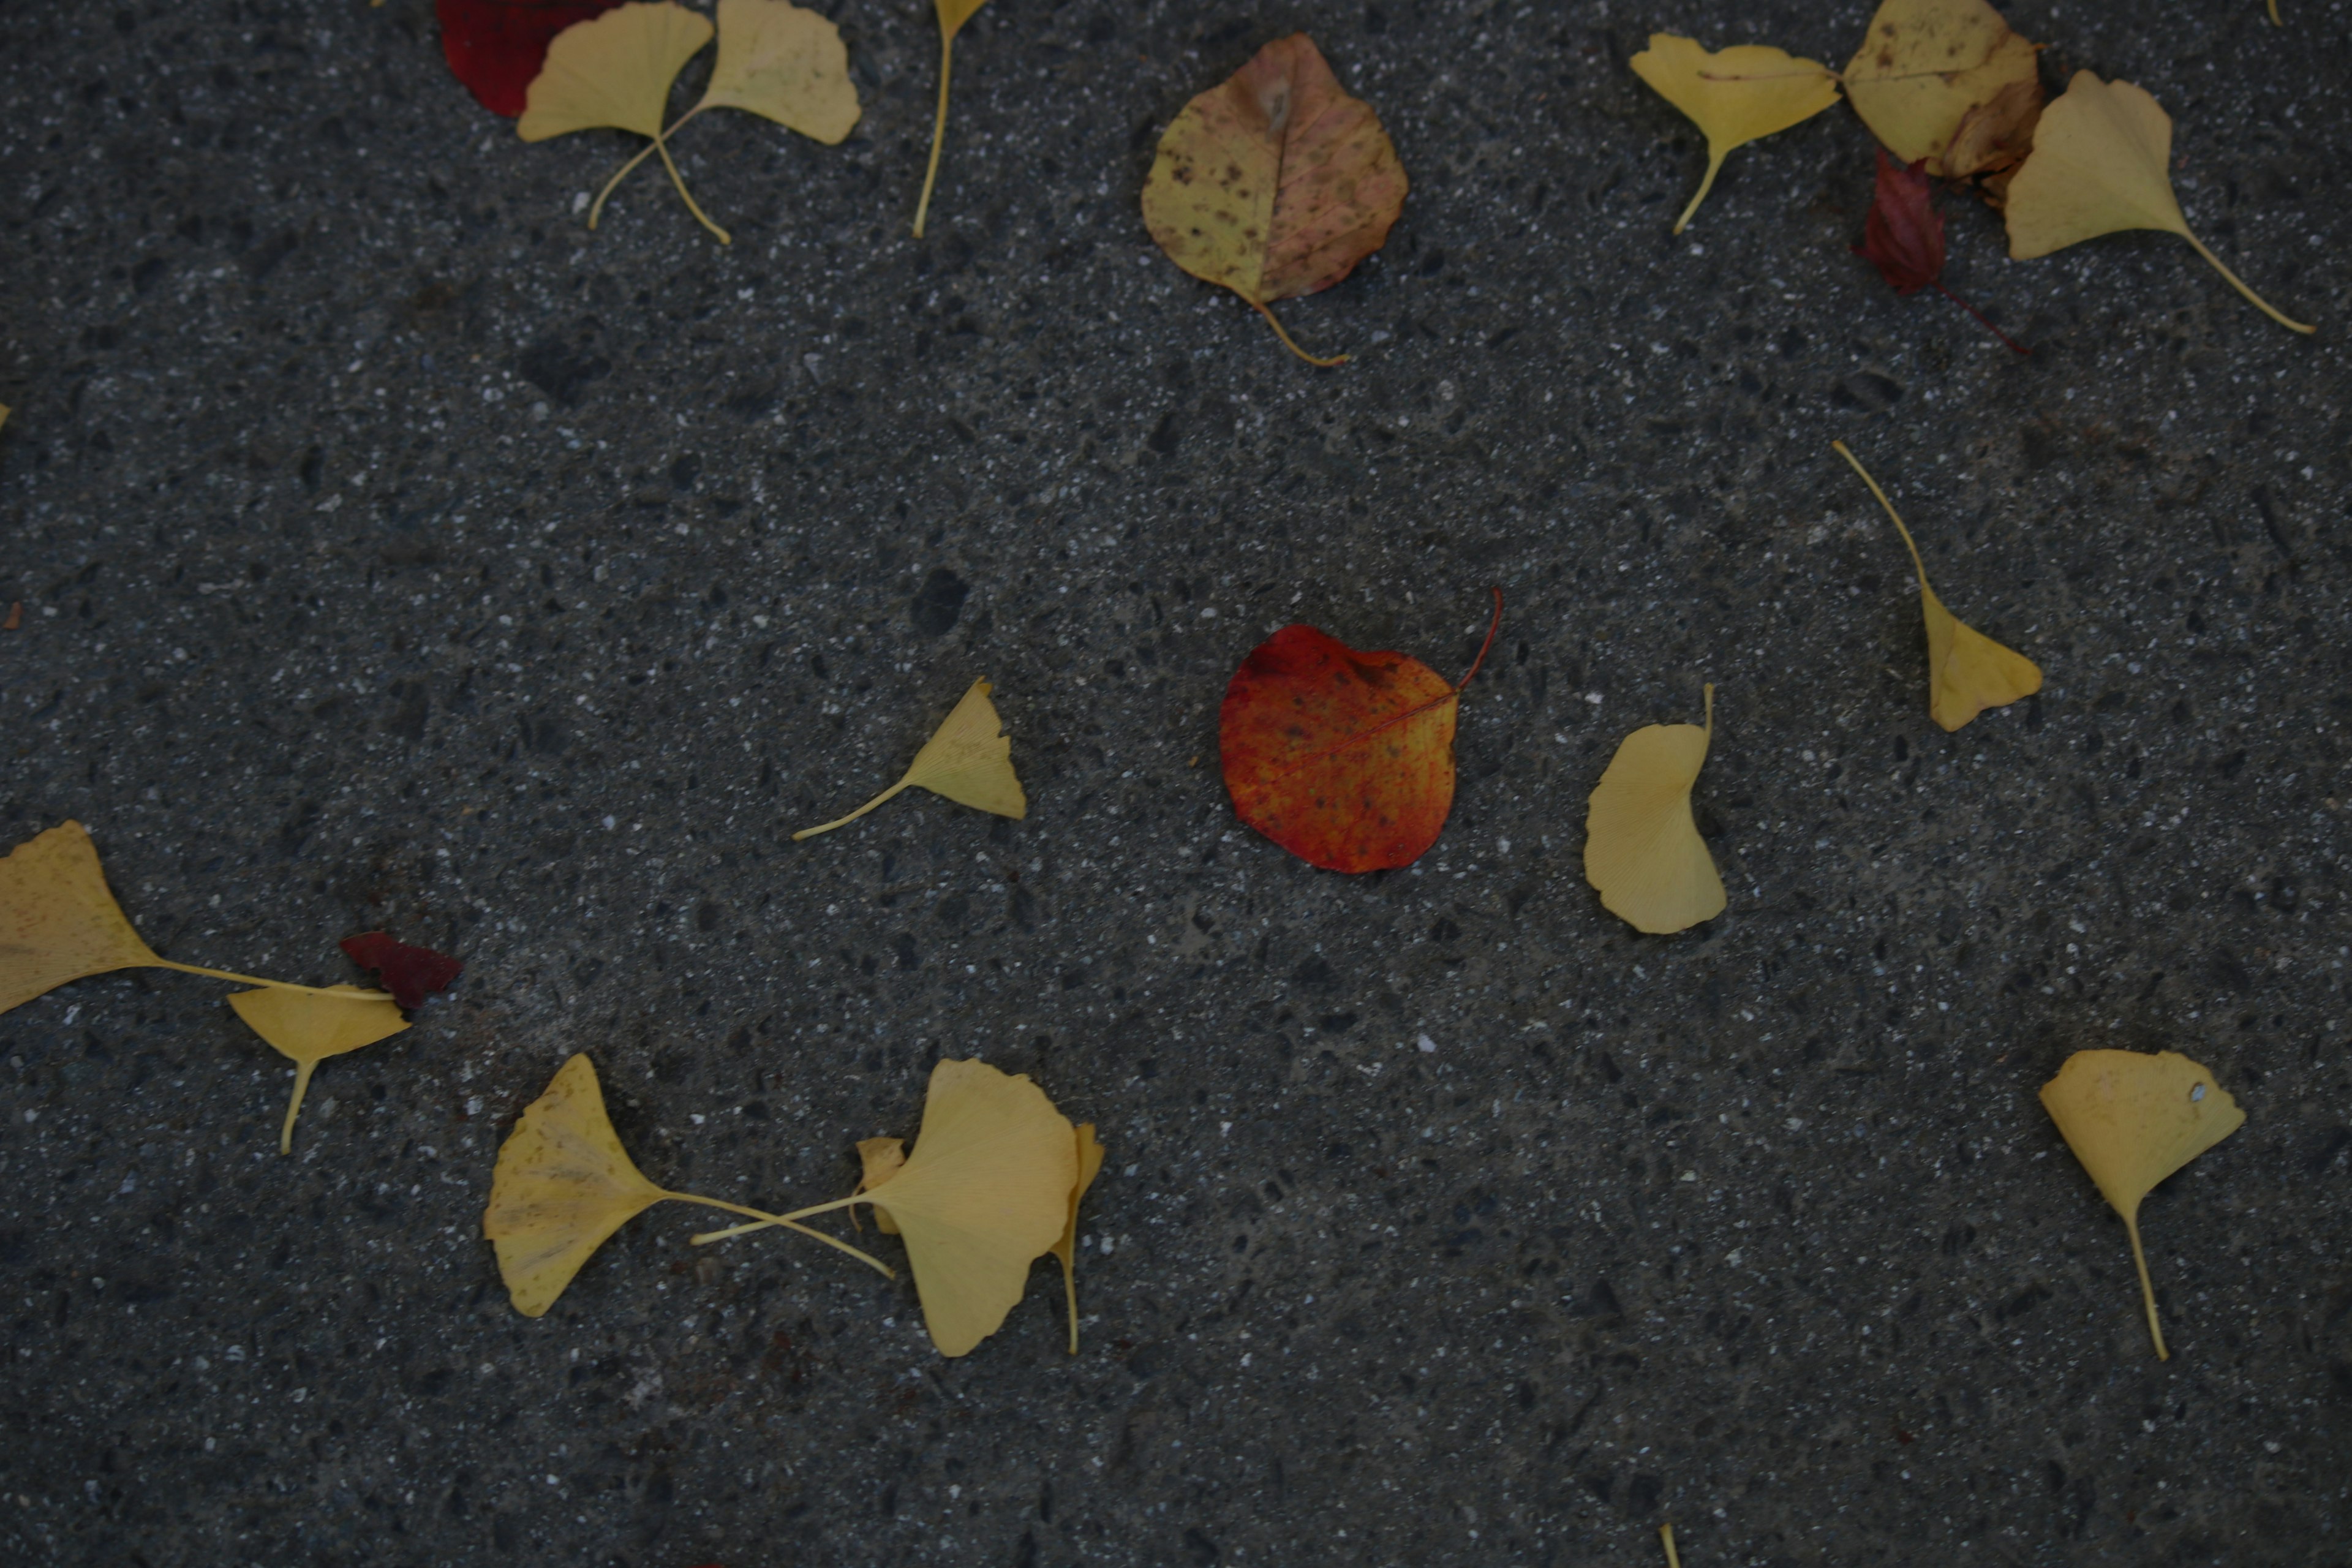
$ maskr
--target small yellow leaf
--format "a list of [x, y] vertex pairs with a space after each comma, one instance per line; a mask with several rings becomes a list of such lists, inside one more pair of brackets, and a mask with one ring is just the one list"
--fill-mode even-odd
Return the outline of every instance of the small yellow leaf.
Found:
[[1907, 165], [1925, 159], [1930, 174], [1956, 179], [2015, 162], [2025, 151], [2029, 128], [2042, 101], [2033, 45], [2016, 33], [1987, 0], [1885, 0], [1872, 19], [1864, 44], [1845, 69], [1843, 88], [1856, 112], [1895, 157]]
[[2033, 662], [1953, 617], [1930, 588], [1917, 546], [1885, 493], [1842, 440], [1832, 444], [1862, 478], [1894, 522], [1914, 561], [1918, 576], [1927, 643], [1931, 718], [1948, 731], [1957, 731], [1985, 709], [2001, 707], [2038, 691], [2042, 684], [2042, 673]]
[[898, 783], [845, 816], [792, 835], [796, 841], [835, 829], [860, 817], [910, 786], [920, 786], [960, 804], [1015, 819], [1026, 817], [1025, 797], [1010, 761], [1010, 738], [1002, 733], [1001, 721], [990, 699], [991, 684], [983, 679], [976, 680], [914, 760], [907, 773]]
[[835, 24], [822, 15], [782, 0], [719, 0], [718, 7], [718, 52], [711, 79], [698, 110], [705, 107], [730, 107], [761, 115], [826, 145], [837, 144], [847, 136], [861, 116], [857, 97], [848, 74], [846, 50]]
[[394, 998], [386, 993], [342, 984], [321, 993], [273, 986], [231, 994], [228, 1003], [247, 1024], [269, 1045], [297, 1064], [295, 1083], [281, 1130], [281, 1153], [290, 1152], [291, 1133], [316, 1065], [322, 1059], [364, 1047], [409, 1027]]
[[2045, 108], [2034, 132], [2032, 151], [2008, 184], [2004, 210], [2012, 258], [2030, 259], [2113, 232], [2142, 228], [2162, 230], [2181, 236], [2250, 301], [2281, 324], [2307, 334], [2315, 328], [2292, 321], [2269, 305], [2216, 258], [2189, 228], [2168, 175], [2173, 124], [2150, 94], [2128, 81], [2105, 82], [2085, 69], [2075, 73], [2066, 92]]
[[1078, 1328], [1075, 1275], [1075, 1256], [1079, 1204], [1099, 1173], [1106, 1153], [1092, 1122], [1076, 1127], [1076, 1151], [1078, 1162], [1076, 1180], [1069, 1194], [1068, 1217], [1062, 1236], [1053, 1248], [1065, 1274], [1070, 1354], [1078, 1352]]
[[1729, 150], [1794, 125], [1830, 107], [1839, 95], [1835, 77], [1818, 62], [1767, 47], [1742, 44], [1711, 54], [1690, 38], [1654, 33], [1647, 49], [1632, 57], [1631, 67], [1647, 83], [1700, 127], [1709, 142], [1709, 163], [1700, 187], [1673, 227], [1680, 234], [1711, 187]]
[[2137, 1226], [2140, 1203], [2153, 1187], [2243, 1125], [2244, 1113], [2208, 1070], [2181, 1054], [2091, 1049], [2074, 1053], [2040, 1092], [2041, 1100], [2080, 1163], [2126, 1225], [2152, 1338], [2159, 1359], [2168, 1359]]
[[926, 175], [912, 231], [915, 238], [923, 238], [929, 202], [934, 190], [943, 146], [949, 105], [953, 39], [986, 0], [934, 0], [941, 40], [941, 58], [934, 132]]
[[[888, 1181], [905, 1164], [904, 1140], [893, 1137], [879, 1137], [860, 1141], [856, 1146], [863, 1167], [861, 1179], [853, 1194], [866, 1193]], [[898, 1235], [898, 1227], [887, 1213], [877, 1208], [874, 1216], [877, 1231], [888, 1235]], [[853, 1207], [849, 1212], [855, 1225], [856, 1212]]]
[[[517, 132], [523, 141], [534, 142], [587, 129], [615, 128], [648, 137], [690, 211], [723, 244], [730, 237], [703, 213], [685, 185], [665, 142], [662, 121], [669, 93], [680, 68], [713, 37], [711, 21], [677, 4], [634, 1], [566, 28], [551, 41], [540, 74], [531, 81]], [[609, 183], [591, 211], [592, 229], [613, 184]]]
[[1727, 905], [1722, 883], [1692, 813], [1689, 798], [1711, 742], [1713, 685], [1704, 687], [1706, 726], [1647, 725], [1624, 738], [1590, 797], [1584, 866], [1589, 882], [1600, 892], [1603, 906], [1643, 932], [1668, 935], [1719, 915]]
[[128, 967], [155, 966], [163, 963], [140, 938], [109, 890], [94, 846], [79, 822], [68, 820], [19, 845], [0, 861], [0, 1013], [76, 979]]
[[915, 1152], [870, 1202], [899, 1226], [931, 1339], [943, 1356], [961, 1356], [995, 1331], [1024, 1291], [1031, 1262], [1052, 1249], [1066, 1227], [1080, 1163], [1073, 1127], [1027, 1076], [1011, 1076], [980, 1060], [942, 1059], [933, 1069]]

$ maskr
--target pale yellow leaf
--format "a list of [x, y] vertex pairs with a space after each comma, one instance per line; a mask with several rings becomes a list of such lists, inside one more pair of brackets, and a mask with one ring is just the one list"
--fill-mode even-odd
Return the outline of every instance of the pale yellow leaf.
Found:
[[2032, 151], [2007, 185], [2004, 212], [2012, 258], [2032, 259], [2096, 237], [2129, 229], [2157, 229], [2181, 236], [2248, 300], [2280, 323], [2306, 335], [2315, 328], [2286, 318], [2252, 291], [2189, 230], [2169, 180], [2172, 121], [2149, 93], [2128, 81], [2104, 82], [2089, 70], [2076, 71], [2066, 92], [2045, 108], [2035, 130]]
[[2074, 1053], [2039, 1093], [2042, 1101], [2081, 1164], [2126, 1226], [2143, 1294], [2148, 1327], [2159, 1359], [2168, 1359], [2137, 1226], [2138, 1208], [2149, 1190], [2242, 1125], [2245, 1114], [2207, 1069], [2179, 1053], [2091, 1049]]
[[792, 835], [796, 841], [826, 832], [866, 815], [908, 787], [921, 787], [962, 805], [1015, 819], [1026, 816], [1025, 797], [1011, 763], [1009, 737], [1002, 733], [1001, 719], [990, 700], [991, 684], [983, 679], [976, 680], [917, 755], [904, 776], [895, 784], [845, 816]]
[[162, 963], [140, 938], [110, 891], [94, 846], [79, 822], [68, 820], [19, 845], [0, 861], [0, 1013], [76, 979], [127, 967], [153, 966]]
[[1689, 797], [1705, 761], [1711, 737], [1713, 688], [1705, 686], [1706, 726], [1651, 725], [1625, 736], [1590, 797], [1584, 866], [1588, 880], [1600, 892], [1603, 906], [1642, 931], [1659, 935], [1679, 931], [1722, 913], [1727, 900], [1718, 874], [1692, 813]]
[[823, 143], [837, 144], [848, 135], [861, 115], [856, 89], [849, 77], [846, 50], [835, 24], [822, 15], [782, 0], [718, 0], [718, 58], [700, 107], [730, 107], [761, 115]]
[[1872, 19], [1864, 44], [1844, 70], [1843, 88], [1857, 114], [1895, 157], [1906, 164], [1924, 160], [1931, 175], [1958, 178], [2015, 162], [2024, 152], [2042, 99], [2034, 45], [2017, 34], [1986, 0], [1885, 0]]
[[566, 28], [551, 41], [540, 75], [531, 81], [517, 132], [525, 142], [537, 142], [587, 129], [615, 128], [658, 139], [670, 87], [687, 61], [712, 38], [710, 20], [677, 4], [635, 1]]
[[322, 1059], [364, 1047], [409, 1027], [393, 996], [382, 992], [345, 984], [317, 992], [273, 986], [231, 994], [227, 1001], [243, 1021], [273, 1047], [297, 1064], [296, 1079], [281, 1130], [281, 1153], [290, 1152], [290, 1136], [315, 1067]]
[[1745, 143], [1792, 126], [1830, 107], [1839, 95], [1835, 77], [1818, 62], [1763, 46], [1738, 45], [1710, 55], [1691, 38], [1654, 33], [1647, 49], [1632, 57], [1631, 68], [1700, 128], [1709, 142], [1709, 163], [1699, 188], [1673, 227], [1680, 234], [1707, 194], [1728, 152]]

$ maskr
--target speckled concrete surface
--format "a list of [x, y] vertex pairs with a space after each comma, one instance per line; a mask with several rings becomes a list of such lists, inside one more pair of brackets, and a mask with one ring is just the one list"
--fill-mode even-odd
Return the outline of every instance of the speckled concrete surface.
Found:
[[[2352, 14], [2343, 0], [2110, 6], [2015, 5], [2054, 85], [2079, 67], [2142, 82], [2169, 108], [2191, 223], [2317, 340], [2278, 330], [2160, 235], [2011, 265], [1991, 214], [1954, 205], [1952, 283], [2036, 349], [2020, 361], [1933, 295], [1897, 300], [1856, 258], [1872, 143], [1843, 108], [1738, 154], [1688, 236], [1666, 231], [1701, 168], [1697, 136], [1623, 66], [1654, 26], [1843, 58], [1869, 7], [992, 4], [965, 34], [932, 237], [910, 240], [937, 47], [924, 6], [840, 5], [867, 117], [839, 150], [736, 118], [680, 135], [688, 177], [738, 242], [719, 249], [643, 170], [590, 237], [575, 208], [626, 150], [606, 133], [525, 147], [446, 76], [425, 1], [64, 5], [2, 5], [0, 592], [25, 617], [0, 639], [0, 810], [11, 842], [69, 816], [90, 825], [126, 908], [167, 955], [314, 982], [346, 978], [334, 940], [376, 925], [462, 953], [469, 972], [408, 1034], [321, 1068], [292, 1160], [273, 1150], [288, 1074], [198, 979], [155, 972], [78, 983], [2, 1020], [0, 1557], [68, 1564], [1642, 1564], [1670, 1516], [1689, 1564], [2346, 1564], [2352, 1452], [2345, 823], [2352, 484], [2347, 430]], [[509, 1310], [478, 1225], [497, 1138], [568, 1052], [587, 1049], [653, 1178], [757, 1203], [846, 1191], [856, 1138], [913, 1129], [929, 1060], [970, 1052], [1035, 1076], [1111, 1145], [1085, 1226], [1083, 1353], [1067, 1358], [1051, 1264], [995, 1340], [953, 1363], [929, 1352], [909, 1291], [790, 1239], [693, 1253], [680, 1208], [635, 1221], [538, 1322]], [[1158, 127], [1268, 37], [1303, 25], [1390, 125], [1415, 186], [1390, 247], [1342, 288], [1282, 310], [1301, 342], [1357, 362], [1318, 374], [1150, 248], [1135, 201]], [[1454, 820], [1412, 871], [1347, 880], [1298, 864], [1234, 823], [1215, 768], [1215, 702], [1246, 647], [1286, 618], [1461, 668], [1496, 584], [1507, 599], [1497, 653], [1466, 695]], [[2144, 1217], [2175, 1359], [2149, 1355], [2124, 1237], [2032, 1099], [2065, 1052], [2089, 1044], [2185, 1049], [2240, 1096], [2248, 1125], [2150, 1199]], [[1714, 680], [1718, 730], [1698, 802], [1732, 897], [1725, 918], [1676, 940], [1638, 939], [1599, 909], [1579, 871], [1584, 795], [1624, 730], [1692, 717]], [[1893, 532], [1827, 445], [1842, 436], [1895, 492], [1953, 608], [2046, 666], [2042, 696], [1948, 737], [1926, 720], [1918, 612]], [[909, 797], [824, 840], [787, 839], [885, 784], [976, 674], [994, 679], [1034, 811], [1017, 825]]]

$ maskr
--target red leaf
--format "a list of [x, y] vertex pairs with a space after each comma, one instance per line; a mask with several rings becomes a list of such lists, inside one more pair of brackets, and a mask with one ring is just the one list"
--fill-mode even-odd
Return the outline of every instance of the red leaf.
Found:
[[1865, 220], [1865, 244], [1850, 248], [1875, 265], [1887, 283], [1904, 296], [1938, 281], [1947, 258], [1942, 217], [1932, 204], [1930, 182], [1924, 173], [1924, 159], [1906, 167], [1893, 161], [1883, 147], [1878, 149], [1874, 196]]
[[403, 1011], [412, 1011], [421, 1005], [427, 996], [443, 990], [457, 980], [464, 968], [463, 962], [426, 948], [401, 943], [380, 931], [344, 939], [339, 945], [357, 965], [374, 972]]
[[610, 10], [624, 0], [436, 0], [436, 15], [441, 27], [445, 55], [453, 73], [488, 110], [509, 118], [520, 117], [525, 108], [529, 85], [541, 69], [550, 41], [565, 28]]
[[[1356, 873], [1408, 865], [1435, 842], [1450, 810], [1454, 786], [1453, 747], [1460, 691], [1478, 667], [1475, 661], [1460, 684], [1450, 683], [1416, 659], [1396, 652], [1357, 652], [1312, 626], [1292, 624], [1253, 650], [1233, 677], [1220, 711], [1220, 744], [1223, 774], [1236, 812], [1245, 823], [1297, 856], [1325, 868]], [[1496, 592], [1495, 626], [1499, 626], [1500, 591]]]

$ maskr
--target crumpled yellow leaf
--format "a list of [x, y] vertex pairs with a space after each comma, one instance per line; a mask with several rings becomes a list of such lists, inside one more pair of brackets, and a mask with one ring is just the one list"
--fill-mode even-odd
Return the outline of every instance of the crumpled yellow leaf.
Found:
[[986, 0], [935, 0], [935, 8], [941, 38], [941, 59], [933, 142], [912, 231], [915, 238], [923, 238], [929, 205], [932, 195], [941, 155], [950, 99], [952, 41], [964, 25], [982, 8]]
[[320, 994], [273, 986], [231, 994], [227, 1000], [234, 1010], [267, 1043], [297, 1064], [295, 1082], [281, 1130], [281, 1154], [289, 1153], [292, 1130], [317, 1064], [327, 1058], [360, 1049], [410, 1027], [394, 998], [385, 992], [340, 984]]
[[719, 1200], [659, 1188], [636, 1170], [610, 1123], [593, 1064], [585, 1054], [575, 1054], [564, 1063], [540, 1099], [527, 1108], [499, 1153], [482, 1234], [494, 1244], [502, 1277], [517, 1311], [535, 1319], [547, 1311], [595, 1250], [625, 1224], [656, 1202], [673, 1200], [704, 1205], [792, 1228], [859, 1258], [888, 1277], [892, 1270], [853, 1247], [779, 1216]]
[[2141, 1202], [2152, 1188], [2242, 1125], [2245, 1114], [2206, 1068], [2179, 1053], [2089, 1049], [2070, 1055], [2056, 1076], [2041, 1089], [2040, 1099], [2080, 1163], [2126, 1225], [2152, 1340], [2159, 1359], [2168, 1359], [2137, 1221]]
[[1864, 44], [1844, 70], [1843, 88], [1856, 112], [1895, 157], [1906, 164], [1925, 160], [1929, 174], [1957, 179], [2014, 163], [2024, 155], [2042, 99], [2034, 45], [2017, 34], [1986, 0], [1885, 0], [1872, 18]]
[[1794, 125], [1832, 106], [1838, 95], [1836, 77], [1818, 62], [1768, 47], [1741, 44], [1710, 54], [1691, 38], [1654, 33], [1647, 47], [1629, 61], [1636, 74], [1702, 129], [1709, 143], [1709, 163], [1702, 184], [1674, 226], [1675, 234], [1682, 232], [1712, 186], [1728, 152], [1741, 145]]
[[[688, 190], [667, 146], [662, 121], [672, 85], [687, 61], [712, 38], [710, 20], [677, 4], [634, 0], [560, 32], [550, 45], [543, 67], [528, 89], [527, 107], [516, 124], [521, 140], [534, 142], [587, 129], [614, 128], [648, 137], [689, 210], [723, 244], [730, 237], [704, 214]], [[604, 198], [601, 195], [590, 216], [593, 229]], [[633, 163], [604, 187], [606, 195]]]
[[1959, 621], [1944, 605], [1929, 585], [1917, 546], [1886, 495], [1843, 441], [1832, 441], [1832, 447], [1852, 466], [1887, 512], [1910, 553], [1917, 571], [1927, 643], [1931, 718], [1947, 731], [1956, 731], [1985, 709], [2004, 706], [2040, 690], [2043, 674], [2033, 662]]
[[1075, 1258], [1078, 1211], [1081, 1201], [1100, 1171], [1106, 1152], [1097, 1137], [1094, 1123], [1076, 1126], [1077, 1176], [1069, 1194], [1067, 1220], [1063, 1234], [1053, 1248], [1065, 1274], [1066, 1305], [1069, 1322], [1069, 1352], [1076, 1355], [1078, 1349], [1078, 1325], [1075, 1275]]
[[17, 846], [0, 861], [0, 1012], [5, 1012], [73, 980], [121, 968], [160, 966], [163, 963], [138, 935], [110, 891], [95, 848], [82, 825], [69, 819]]
[[835, 24], [821, 14], [782, 0], [718, 0], [718, 58], [702, 101], [688, 115], [708, 107], [730, 107], [761, 115], [826, 145], [839, 144], [856, 125], [862, 112], [848, 71], [846, 50]]
[[2066, 92], [2045, 108], [2034, 133], [2032, 151], [2007, 185], [2004, 212], [2012, 258], [2028, 260], [2108, 233], [2144, 227], [2179, 235], [2251, 302], [2282, 325], [2308, 335], [2316, 329], [2282, 315], [2234, 274], [2190, 231], [2173, 191], [2168, 174], [2173, 123], [2150, 94], [2128, 81], [2104, 82], [2089, 70], [2076, 71]]
[[845, 816], [793, 834], [795, 841], [833, 830], [866, 814], [910, 786], [919, 786], [958, 803], [1014, 819], [1026, 817], [1025, 797], [1010, 761], [1010, 742], [990, 698], [992, 685], [984, 678], [977, 679], [925, 745], [898, 782]]
[[1719, 915], [1727, 906], [1724, 888], [1692, 813], [1689, 798], [1711, 742], [1713, 685], [1704, 686], [1706, 726], [1649, 725], [1625, 736], [1590, 797], [1584, 866], [1588, 880], [1600, 893], [1603, 906], [1644, 933], [1674, 933]]
[[[853, 1194], [868, 1192], [887, 1182], [905, 1164], [904, 1140], [893, 1137], [878, 1137], [860, 1141], [856, 1146], [863, 1167], [861, 1178]], [[876, 1209], [874, 1215], [877, 1229], [883, 1234], [897, 1235], [899, 1229], [885, 1211]], [[854, 1226], [856, 1222], [856, 1211], [853, 1206], [849, 1211]]]

